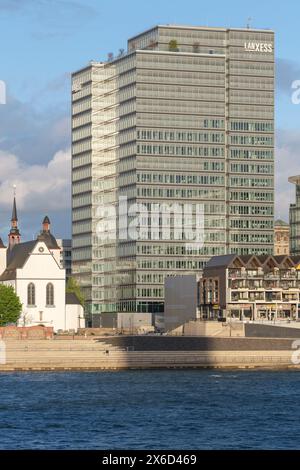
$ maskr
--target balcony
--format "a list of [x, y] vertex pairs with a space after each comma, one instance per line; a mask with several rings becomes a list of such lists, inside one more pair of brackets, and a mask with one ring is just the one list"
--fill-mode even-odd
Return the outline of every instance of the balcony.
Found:
[[281, 301], [281, 293], [271, 292], [266, 292], [266, 294], [265, 298], [266, 302], [272, 302]]
[[264, 292], [250, 292], [249, 295], [249, 301], [254, 301], [252, 302], [260, 301], [264, 301], [265, 299], [265, 297]]

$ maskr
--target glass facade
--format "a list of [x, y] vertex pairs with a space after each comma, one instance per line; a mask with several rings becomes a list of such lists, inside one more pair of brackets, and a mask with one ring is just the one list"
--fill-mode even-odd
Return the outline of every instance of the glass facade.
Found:
[[[268, 30], [232, 29], [168, 26], [158, 26], [128, 41], [128, 53], [106, 63], [92, 62], [85, 68], [74, 73], [72, 83], [73, 161], [73, 252], [72, 269], [84, 290], [93, 326], [114, 325], [115, 313], [125, 311], [158, 313], [163, 311], [165, 277], [177, 274], [190, 274], [200, 271], [211, 256], [228, 253], [247, 254], [271, 254], [273, 250], [274, 168], [274, 33]], [[163, 237], [163, 218], [159, 213], [157, 230], [137, 239], [123, 238], [119, 221], [114, 225], [113, 207], [118, 214], [120, 198], [126, 198], [128, 206], [141, 205], [141, 230], [155, 204], [162, 207], [180, 202], [191, 205], [190, 223], [195, 220], [196, 206], [201, 204], [204, 212], [204, 244], [193, 249], [171, 229], [169, 239]], [[106, 220], [106, 236], [102, 238], [104, 216]], [[111, 212], [111, 217], [103, 213], [109, 205]], [[118, 237], [107, 236], [117, 228]], [[129, 224], [133, 217], [133, 212], [128, 216]], [[171, 221], [177, 217], [174, 210]]]
[[290, 255], [300, 255], [300, 176], [289, 177], [289, 182], [295, 185], [295, 196], [296, 196], [294, 204], [290, 204], [289, 216], [290, 230]]

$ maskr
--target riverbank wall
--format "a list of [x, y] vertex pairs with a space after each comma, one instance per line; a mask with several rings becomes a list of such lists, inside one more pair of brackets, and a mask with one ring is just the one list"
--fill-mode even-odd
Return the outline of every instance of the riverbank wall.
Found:
[[298, 355], [293, 338], [229, 338], [195, 337], [141, 336], [117, 336], [80, 340], [76, 339], [44, 340], [8, 340], [1, 343], [5, 350], [0, 366], [0, 371], [63, 370], [101, 370], [187, 368], [243, 368], [300, 369], [300, 350]]

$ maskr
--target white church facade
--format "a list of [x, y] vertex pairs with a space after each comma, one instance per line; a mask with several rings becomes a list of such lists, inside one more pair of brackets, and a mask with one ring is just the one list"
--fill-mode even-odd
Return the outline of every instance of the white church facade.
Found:
[[21, 243], [17, 217], [16, 202], [14, 197], [13, 209], [9, 237], [9, 245], [6, 249], [0, 237], [0, 284], [12, 285], [22, 304], [22, 312], [17, 326], [31, 326], [42, 325], [53, 328], [55, 332], [59, 330], [76, 330], [84, 326], [83, 308], [75, 295], [66, 294], [66, 272], [60, 264], [60, 248], [50, 230], [50, 219], [46, 216], [43, 221], [42, 230], [35, 240]]

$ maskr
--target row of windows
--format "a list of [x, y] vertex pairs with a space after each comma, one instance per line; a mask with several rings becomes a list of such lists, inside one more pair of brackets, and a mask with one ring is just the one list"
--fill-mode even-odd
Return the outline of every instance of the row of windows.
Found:
[[262, 230], [267, 229], [269, 230], [273, 230], [273, 221], [271, 220], [263, 220], [235, 219], [231, 219], [230, 222], [230, 227], [234, 229], [241, 229]]
[[231, 144], [236, 145], [252, 145], [273, 146], [274, 142], [274, 141], [273, 137], [267, 136], [254, 136], [248, 135], [232, 135], [230, 136], [231, 140]]
[[[192, 71], [182, 71], [176, 70], [176, 85], [197, 85], [201, 86], [205, 85], [214, 86], [224, 86], [225, 82], [225, 78], [224, 75], [200, 71], [196, 73]], [[136, 77], [137, 82], [159, 83], [170, 84], [174, 85], [174, 74], [170, 71], [155, 69], [157, 70], [148, 70], [138, 69]]]
[[[224, 208], [224, 204], [218, 203], [216, 205], [212, 205], [208, 203], [204, 203], [203, 205], [204, 211], [207, 215], [212, 212], [215, 212], [220, 214], [225, 213]], [[152, 203], [150, 202], [145, 202], [143, 201], [142, 205], [142, 209], [149, 212], [153, 210]], [[198, 213], [198, 209], [199, 207], [198, 202], [191, 202], [189, 206], [189, 208], [190, 206], [193, 214], [194, 214]]]
[[246, 205], [241, 206], [237, 206], [233, 205], [234, 206], [230, 206], [230, 214], [243, 215], [261, 215], [259, 216], [265, 215], [272, 216], [273, 214], [273, 205], [271, 206], [244, 206]]
[[166, 39], [172, 39], [176, 38], [180, 39], [185, 42], [189, 41], [188, 40], [207, 43], [211, 43], [223, 45], [225, 40], [225, 32], [221, 31], [199, 30], [198, 28], [197, 30], [180, 28], [177, 29], [159, 28], [159, 33], [160, 37], [164, 37]]
[[224, 147], [209, 147], [187, 146], [161, 145], [141, 145], [137, 144], [137, 154], [162, 155], [169, 155], [192, 156], [207, 156], [220, 157], [224, 156]]
[[155, 298], [159, 297], [163, 297], [164, 294], [162, 293], [164, 292], [162, 288], [137, 288], [137, 297], [155, 297]]
[[274, 107], [265, 105], [266, 106], [257, 106], [257, 104], [249, 105], [251, 104], [229, 104], [229, 116], [232, 118], [239, 118], [246, 119], [244, 118], [255, 119], [267, 119], [272, 120], [274, 117]]
[[214, 72], [225, 72], [225, 66], [223, 58], [210, 57], [210, 58], [198, 56], [182, 56], [169, 54], [144, 54], [138, 57], [138, 66], [153, 69], [157, 68], [164, 69], [186, 70]]
[[88, 138], [83, 141], [81, 141], [77, 142], [72, 145], [72, 153], [75, 154], [86, 152], [90, 151], [92, 148], [92, 142], [91, 138]]
[[274, 154], [273, 150], [260, 150], [240, 149], [231, 149], [230, 152], [230, 158], [235, 159], [256, 159], [261, 160], [259, 159], [273, 160], [274, 156]]
[[255, 90], [241, 90], [230, 90], [229, 95], [229, 102], [234, 103], [240, 103], [259, 104], [274, 105], [274, 96], [273, 92], [271, 92], [264, 90], [259, 91]]
[[85, 194], [81, 196], [74, 196], [72, 201], [73, 205], [74, 209], [75, 208], [86, 205], [90, 205], [92, 201], [91, 193], [87, 194]]
[[237, 121], [232, 121], [230, 124], [231, 130], [239, 131], [264, 132], [271, 132], [274, 130], [274, 126], [272, 122], [257, 122]]
[[230, 192], [230, 200], [237, 201], [262, 201], [273, 202], [274, 198], [273, 196], [273, 192], [251, 192], [233, 191], [235, 192]]
[[[195, 184], [193, 185], [203, 184], [203, 179], [204, 175], [165, 174], [157, 173], [137, 173], [137, 183], [151, 183], [174, 184]], [[206, 164], [202, 168], [206, 170], [223, 171], [224, 169], [224, 164], [217, 162], [211, 162], [213, 164], [209, 165], [210, 162], [203, 162]]]
[[[205, 193], [200, 189], [173, 189], [165, 188], [141, 188], [137, 187], [137, 196], [146, 197], [172, 198], [200, 198], [208, 195]], [[224, 178], [221, 176], [201, 176], [201, 185], [215, 185], [224, 186]]]
[[73, 216], [73, 221], [81, 220], [83, 219], [87, 219], [91, 218], [91, 208], [85, 208], [83, 209], [77, 209], [73, 210], [72, 214]]
[[164, 281], [165, 276], [162, 274], [152, 273], [148, 273], [146, 274], [137, 274], [137, 282], [140, 283], [163, 283]]
[[[204, 268], [205, 262], [198, 260], [183, 260], [165, 259], [161, 260], [157, 259], [146, 259], [142, 260], [138, 259], [137, 262], [137, 269], [146, 269], [150, 270], [152, 269], [181, 270], [200, 270]], [[208, 257], [211, 256], [215, 256], [224, 254], [225, 250], [224, 246], [212, 246], [210, 247], [204, 247], [201, 254]]]
[[87, 152], [85, 153], [81, 153], [72, 157], [72, 168], [75, 168], [86, 165], [91, 164], [92, 160], [92, 152]]
[[74, 182], [83, 179], [87, 178], [91, 178], [92, 174], [92, 169], [91, 165], [89, 166], [80, 168], [73, 170], [72, 175], [72, 181]]
[[73, 103], [72, 108], [72, 113], [73, 115], [84, 112], [91, 109], [92, 104], [92, 100], [91, 97], [87, 97], [78, 102]]
[[235, 163], [230, 165], [231, 171], [231, 172], [236, 173], [250, 173], [255, 174], [259, 173], [264, 174], [273, 174], [274, 170], [274, 166], [271, 164], [250, 164], [252, 165], [246, 164], [239, 164]]
[[72, 127], [73, 129], [77, 127], [91, 123], [91, 112], [90, 110], [73, 117], [72, 120]]
[[[158, 126], [162, 128], [166, 127], [177, 128], [184, 128], [191, 129], [195, 128], [220, 129], [224, 129], [224, 120], [216, 118], [214, 119], [207, 119], [204, 117], [194, 115], [190, 113], [180, 114], [176, 115], [176, 114], [167, 115], [169, 114], [151, 113], [145, 113], [141, 112], [136, 115], [137, 125], [140, 126]], [[208, 115], [205, 111], [204, 115]], [[224, 109], [222, 114], [224, 115]]]
[[245, 75], [270, 76], [274, 76], [274, 65], [272, 62], [268, 63], [266, 62], [262, 62], [258, 63], [258, 62], [235, 61], [230, 61], [229, 69], [230, 74]]
[[245, 177], [231, 177], [230, 180], [230, 184], [233, 188], [234, 186], [249, 187], [268, 187], [272, 188], [274, 184], [274, 182], [273, 178], [265, 178]]
[[82, 182], [80, 181], [73, 182], [72, 187], [72, 193], [73, 195], [82, 193], [83, 192], [91, 191], [92, 187], [92, 185], [91, 178], [90, 180]]
[[231, 234], [231, 241], [235, 243], [259, 243], [263, 244], [268, 243], [273, 243], [273, 234], [254, 234], [247, 233], [245, 234]]
[[240, 247], [236, 246], [232, 247], [229, 249], [230, 253], [234, 254], [243, 255], [269, 255], [273, 255], [273, 246], [268, 247], [259, 245], [261, 246], [256, 247], [252, 245], [253, 246], [247, 247]]
[[91, 95], [92, 91], [92, 87], [91, 83], [87, 83], [89, 84], [81, 85], [76, 85], [78, 84], [73, 85], [72, 90], [72, 98], [73, 102], [75, 102], [87, 96]]
[[[224, 88], [203, 87], [197, 86], [199, 87], [185, 86], [184, 87], [176, 86], [175, 88], [173, 84], [166, 85], [158, 84], [151, 84], [138, 84], [136, 94], [137, 98], [157, 98], [170, 99], [203, 100], [220, 101], [224, 101], [225, 97], [225, 92]], [[127, 93], [127, 99], [134, 95]]]
[[[170, 100], [166, 99], [160, 100], [158, 98], [153, 100], [149, 99], [138, 99], [136, 108], [137, 112], [163, 113], [182, 114], [201, 114], [208, 115], [206, 114], [219, 115], [224, 115], [224, 104], [223, 100], [219, 102], [207, 101], [198, 101]], [[127, 113], [132, 112], [136, 109], [134, 105], [130, 106], [125, 104], [126, 108], [124, 112], [120, 115]], [[257, 112], [257, 106], [256, 109]]]
[[192, 132], [183, 132], [148, 130], [137, 130], [137, 139], [142, 140], [152, 140], [175, 141], [203, 142], [224, 143], [224, 133], [214, 133]]
[[90, 260], [92, 256], [92, 252], [91, 248], [81, 248], [72, 251], [72, 262], [75, 261], [86, 260]]
[[236, 88], [240, 90], [243, 89], [263, 90], [274, 91], [274, 81], [273, 77], [257, 77], [237, 76], [230, 76], [229, 81], [229, 88]]

